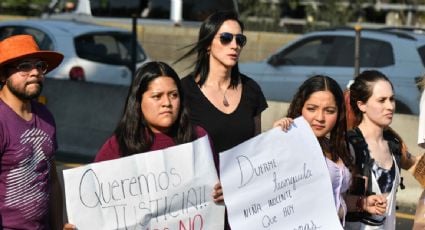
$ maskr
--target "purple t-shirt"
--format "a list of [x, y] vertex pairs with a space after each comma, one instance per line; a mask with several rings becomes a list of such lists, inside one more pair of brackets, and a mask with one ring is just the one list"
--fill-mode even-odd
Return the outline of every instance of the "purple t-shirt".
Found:
[[48, 224], [50, 192], [51, 188], [50, 183], [50, 169], [53, 155], [57, 148], [54, 118], [49, 111], [42, 105], [36, 102], [31, 102], [33, 116], [30, 121], [26, 121], [16, 114], [10, 107], [0, 100], [0, 155], [1, 159], [0, 172], [0, 212], [2, 229], [50, 229]]

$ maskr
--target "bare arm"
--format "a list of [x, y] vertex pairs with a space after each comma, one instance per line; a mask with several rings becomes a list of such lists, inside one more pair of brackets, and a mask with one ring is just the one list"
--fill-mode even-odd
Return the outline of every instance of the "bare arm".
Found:
[[66, 223], [63, 228], [63, 230], [75, 230], [76, 228], [76, 226], [72, 224]]
[[406, 142], [402, 142], [401, 153], [402, 153], [401, 158], [401, 168], [408, 170], [414, 168], [413, 166], [416, 164], [420, 157], [417, 157], [413, 155], [409, 152], [405, 143]]

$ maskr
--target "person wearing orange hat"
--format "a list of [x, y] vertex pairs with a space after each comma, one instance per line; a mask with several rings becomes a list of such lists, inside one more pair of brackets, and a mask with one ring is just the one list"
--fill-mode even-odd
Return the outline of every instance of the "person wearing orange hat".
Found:
[[63, 55], [57, 52], [40, 50], [33, 37], [29, 35], [15, 35], [0, 41], [0, 229], [60, 229], [63, 223], [62, 197], [54, 161], [54, 153], [57, 148], [55, 120], [45, 106], [34, 100], [41, 94], [45, 74], [57, 67], [63, 61]]

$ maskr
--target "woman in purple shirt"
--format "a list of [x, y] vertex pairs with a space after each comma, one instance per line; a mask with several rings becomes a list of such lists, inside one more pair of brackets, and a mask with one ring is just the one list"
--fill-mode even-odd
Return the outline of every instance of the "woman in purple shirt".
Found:
[[382, 196], [376, 195], [372, 195], [365, 197], [361, 196], [347, 195], [347, 190], [350, 188], [352, 176], [349, 170], [353, 168], [352, 163], [353, 161], [348, 148], [346, 138], [346, 120], [345, 107], [343, 93], [337, 82], [333, 79], [326, 76], [316, 75], [306, 80], [300, 87], [294, 97], [289, 107], [287, 117], [279, 120], [273, 126], [281, 126], [283, 130], [287, 130], [293, 122], [293, 118], [301, 116], [307, 121], [318, 140], [322, 149], [330, 176], [335, 204], [336, 210], [343, 226], [345, 223], [345, 217], [348, 211], [365, 211], [371, 213], [382, 215], [385, 211], [386, 207], [386, 199]]

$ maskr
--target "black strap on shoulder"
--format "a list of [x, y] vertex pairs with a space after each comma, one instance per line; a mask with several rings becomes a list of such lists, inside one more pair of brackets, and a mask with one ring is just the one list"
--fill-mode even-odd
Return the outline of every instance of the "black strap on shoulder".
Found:
[[394, 131], [386, 130], [385, 129], [383, 136], [384, 134], [384, 139], [387, 140], [391, 153], [393, 154], [396, 159], [397, 162], [396, 162], [400, 169], [401, 155], [402, 155], [401, 150], [401, 142], [398, 138], [393, 132]]
[[[373, 159], [371, 159], [368, 148], [368, 146], [361, 132], [358, 128], [353, 128], [355, 129], [347, 131], [347, 137], [348, 141], [354, 149], [354, 155], [355, 163], [354, 161], [355, 172], [353, 172], [357, 175], [353, 177], [353, 181], [352, 185], [350, 189], [350, 194], [361, 196], [366, 196], [372, 194], [371, 187], [371, 168], [373, 164]], [[355, 222], [360, 221], [369, 225], [379, 226], [383, 224], [383, 221], [375, 221], [369, 218], [369, 214], [365, 212], [348, 212], [346, 216], [346, 221]], [[363, 177], [369, 178], [366, 185]], [[367, 187], [365, 191], [365, 184]], [[362, 177], [357, 177], [360, 175]], [[369, 222], [364, 222], [367, 220]]]
[[372, 194], [371, 189], [371, 179], [370, 181], [371, 173], [371, 169], [374, 162], [371, 158], [369, 153], [368, 146], [361, 132], [358, 128], [353, 129], [347, 132], [348, 141], [354, 149], [355, 153], [354, 154], [356, 172], [355, 173], [368, 178], [367, 191], [351, 191], [357, 195], [368, 195]]
[[[390, 150], [395, 159], [397, 165], [399, 169], [399, 171], [401, 171], [401, 167], [402, 149], [402, 145], [401, 141], [395, 133], [394, 135], [394, 131], [387, 129], [389, 130], [384, 130], [384, 139], [387, 140]], [[402, 190], [405, 189], [405, 186], [403, 182], [403, 177], [400, 177], [400, 187]]]
[[[370, 190], [372, 190], [371, 169], [374, 163], [374, 159], [371, 159], [369, 151], [368, 146], [359, 128], [355, 128], [347, 132], [347, 137], [348, 141], [354, 149], [355, 167], [356, 172], [355, 173], [368, 178], [367, 187], [366, 191], [364, 191], [364, 182], [361, 186], [356, 186], [355, 181], [356, 177], [353, 178], [353, 185], [350, 191], [351, 194], [356, 195], [365, 196], [375, 194]], [[386, 130], [388, 131], [384, 131], [384, 139], [387, 140], [391, 153], [393, 154], [396, 160], [396, 164], [400, 167], [401, 157], [401, 141], [397, 137], [391, 130]], [[374, 218], [369, 214], [365, 212], [348, 212], [346, 218], [347, 221], [360, 221], [366, 224], [376, 226], [382, 225], [385, 219], [378, 220]], [[401, 177], [400, 187], [404, 189]]]

